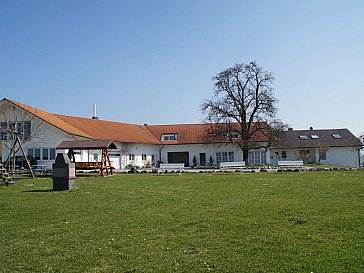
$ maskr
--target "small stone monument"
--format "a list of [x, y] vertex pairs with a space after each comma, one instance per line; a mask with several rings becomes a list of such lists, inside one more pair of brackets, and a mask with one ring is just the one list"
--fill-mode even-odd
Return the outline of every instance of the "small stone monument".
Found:
[[75, 163], [71, 163], [71, 162], [67, 154], [62, 153], [58, 153], [56, 159], [54, 164], [53, 162], [53, 169], [52, 173], [53, 183], [53, 191], [69, 190], [75, 188], [75, 178], [76, 180], [75, 171]]

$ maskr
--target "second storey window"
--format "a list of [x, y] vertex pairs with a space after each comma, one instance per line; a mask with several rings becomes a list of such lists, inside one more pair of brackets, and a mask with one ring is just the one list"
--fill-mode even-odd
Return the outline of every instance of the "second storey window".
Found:
[[[29, 141], [31, 136], [31, 123], [30, 121], [26, 121], [22, 122], [16, 121], [18, 122], [2, 122], [0, 123], [0, 127], [6, 130], [14, 131], [18, 133], [20, 139], [24, 141], [25, 140]], [[9, 140], [13, 140], [15, 136], [9, 132], [0, 132], [0, 135], [1, 139], [6, 141]]]

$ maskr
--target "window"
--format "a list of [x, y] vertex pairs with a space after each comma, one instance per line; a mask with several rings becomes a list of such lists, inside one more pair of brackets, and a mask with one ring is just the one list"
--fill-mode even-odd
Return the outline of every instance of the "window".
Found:
[[9, 130], [14, 131], [16, 130], [16, 122], [9, 122]]
[[262, 165], [267, 163], [266, 160], [266, 151], [254, 150], [250, 151], [249, 150], [248, 156], [249, 164], [254, 165]]
[[36, 149], [35, 150], [34, 158], [37, 160], [40, 160], [41, 158], [41, 154], [40, 153], [41, 149], [38, 148]]
[[234, 162], [234, 152], [229, 152], [228, 154], [228, 158], [229, 160], [227, 161], [231, 162]]
[[301, 135], [298, 137], [302, 140], [308, 140], [308, 137], [305, 135]]
[[54, 160], [56, 156], [56, 149], [54, 148], [50, 148], [50, 160]]
[[[8, 139], [8, 134], [5, 132], [0, 132], [1, 139], [5, 141]], [[2, 122], [1, 121], [0, 126], [2, 129], [7, 129], [8, 126], [6, 122]]]
[[176, 140], [178, 139], [178, 135], [177, 133], [173, 133], [171, 134], [162, 134], [161, 140], [164, 141], [171, 141]]
[[217, 152], [216, 155], [216, 159], [218, 165], [221, 162], [233, 162], [234, 160], [234, 152]]
[[147, 155], [146, 154], [142, 154], [142, 160], [145, 161], [147, 160]]
[[129, 154], [129, 160], [135, 160], [135, 155], [133, 154]]
[[93, 156], [94, 162], [98, 162], [99, 160], [98, 161], [99, 155], [98, 153], [94, 153]]
[[332, 137], [335, 139], [342, 139], [341, 135], [337, 134], [332, 134]]
[[254, 152], [250, 151], [248, 153], [248, 158], [249, 164], [255, 164], [255, 161]]
[[[9, 130], [14, 131], [16, 131], [16, 123], [14, 122], [10, 122], [9, 125]], [[9, 139], [13, 140], [14, 138], [14, 134], [10, 134], [8, 135], [8, 139]]]
[[56, 156], [56, 149], [54, 148], [35, 148], [37, 149], [30, 148], [32, 149], [27, 149], [27, 156], [31, 158], [33, 158], [37, 160], [54, 160]]
[[318, 139], [321, 138], [317, 135], [311, 135], [311, 139]]
[[16, 126], [16, 131], [19, 132], [19, 137], [20, 139], [24, 139], [24, 123], [17, 123]]
[[[24, 122], [1, 122], [0, 125], [1, 128], [9, 130], [18, 132], [19, 134], [19, 138], [22, 140], [26, 139], [28, 140], [30, 139], [31, 127], [31, 123], [30, 121], [26, 121]], [[0, 132], [0, 136], [2, 140], [12, 140], [14, 137], [14, 135], [10, 133], [4, 132]]]
[[322, 149], [320, 149], [319, 152], [319, 160], [326, 160], [326, 150]]
[[267, 157], [266, 159], [267, 155], [266, 157], [266, 151], [261, 151], [261, 164], [267, 164], [267, 159], [266, 161]]
[[240, 139], [240, 134], [237, 132], [230, 132], [226, 134], [226, 137], [230, 139]]
[[31, 122], [29, 121], [25, 121], [24, 124], [23, 129], [24, 127], [24, 139], [30, 140], [31, 136]]
[[282, 159], [286, 159], [287, 157], [287, 151], [282, 151], [282, 156], [281, 154]]
[[260, 164], [260, 152], [261, 151], [258, 150], [254, 151], [254, 156], [255, 160], [254, 164], [258, 164], [256, 165]]
[[42, 152], [43, 152], [43, 157], [42, 155], [43, 160], [49, 160], [49, 149], [48, 148], [44, 148]]

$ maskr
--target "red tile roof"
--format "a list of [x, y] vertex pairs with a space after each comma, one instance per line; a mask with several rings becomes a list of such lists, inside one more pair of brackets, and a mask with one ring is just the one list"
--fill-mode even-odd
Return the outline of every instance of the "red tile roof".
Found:
[[178, 134], [177, 140], [162, 141], [163, 144], [202, 144], [207, 143], [213, 141], [207, 139], [209, 125], [203, 124], [181, 124], [177, 125], [148, 125], [147, 127], [153, 134], [157, 139], [161, 140], [161, 136], [164, 134]]
[[66, 123], [78, 128], [92, 137], [92, 138], [100, 140], [111, 140], [121, 142], [148, 143], [149, 144], [160, 144], [161, 142], [144, 126], [133, 124], [124, 123], [108, 121], [97, 119], [92, 119], [61, 115], [54, 115]]
[[[210, 135], [211, 125], [209, 124], [180, 124], [176, 125], [147, 125], [148, 129], [153, 133], [155, 137], [161, 140], [163, 144], [198, 144], [215, 143], [219, 140], [215, 139], [215, 140], [208, 135]], [[261, 131], [256, 131], [253, 135], [252, 139], [259, 142], [263, 141], [269, 141], [268, 137]], [[162, 134], [178, 134], [177, 140], [162, 141]], [[219, 142], [229, 142], [229, 140], [221, 137]]]
[[55, 148], [58, 149], [77, 149], [81, 150], [85, 149], [89, 150], [93, 150], [105, 148], [110, 149], [117, 149], [116, 145], [111, 141], [109, 140], [82, 140], [80, 141], [64, 141]]
[[[153, 144], [200, 144], [213, 143], [214, 141], [208, 138], [210, 125], [204, 124], [190, 124], [168, 125], [143, 125], [132, 124], [95, 119], [77, 117], [50, 113], [15, 101], [10, 100], [6, 98], [2, 100], [14, 105], [24, 110], [63, 131], [71, 135], [79, 136], [90, 139], [99, 140], [109, 140], [121, 142], [127, 142]], [[162, 134], [173, 134], [178, 134], [178, 139], [169, 141], [161, 141]], [[262, 136], [259, 136], [260, 141]]]
[[39, 118], [61, 130], [72, 135], [75, 135], [84, 137], [88, 138], [92, 138], [92, 136], [91, 136], [77, 128], [67, 123], [59, 118], [55, 115], [50, 113], [18, 102], [5, 98], [1, 101], [5, 101], [18, 107]]

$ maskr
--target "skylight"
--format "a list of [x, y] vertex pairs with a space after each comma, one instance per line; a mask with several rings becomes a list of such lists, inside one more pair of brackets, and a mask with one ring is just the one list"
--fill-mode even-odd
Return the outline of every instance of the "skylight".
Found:
[[302, 140], [308, 140], [308, 137], [305, 135], [301, 135], [298, 137]]
[[316, 135], [311, 135], [311, 139], [319, 139], [320, 137], [319, 136], [315, 134]]
[[337, 134], [332, 134], [332, 137], [335, 139], [342, 139], [341, 135]]

